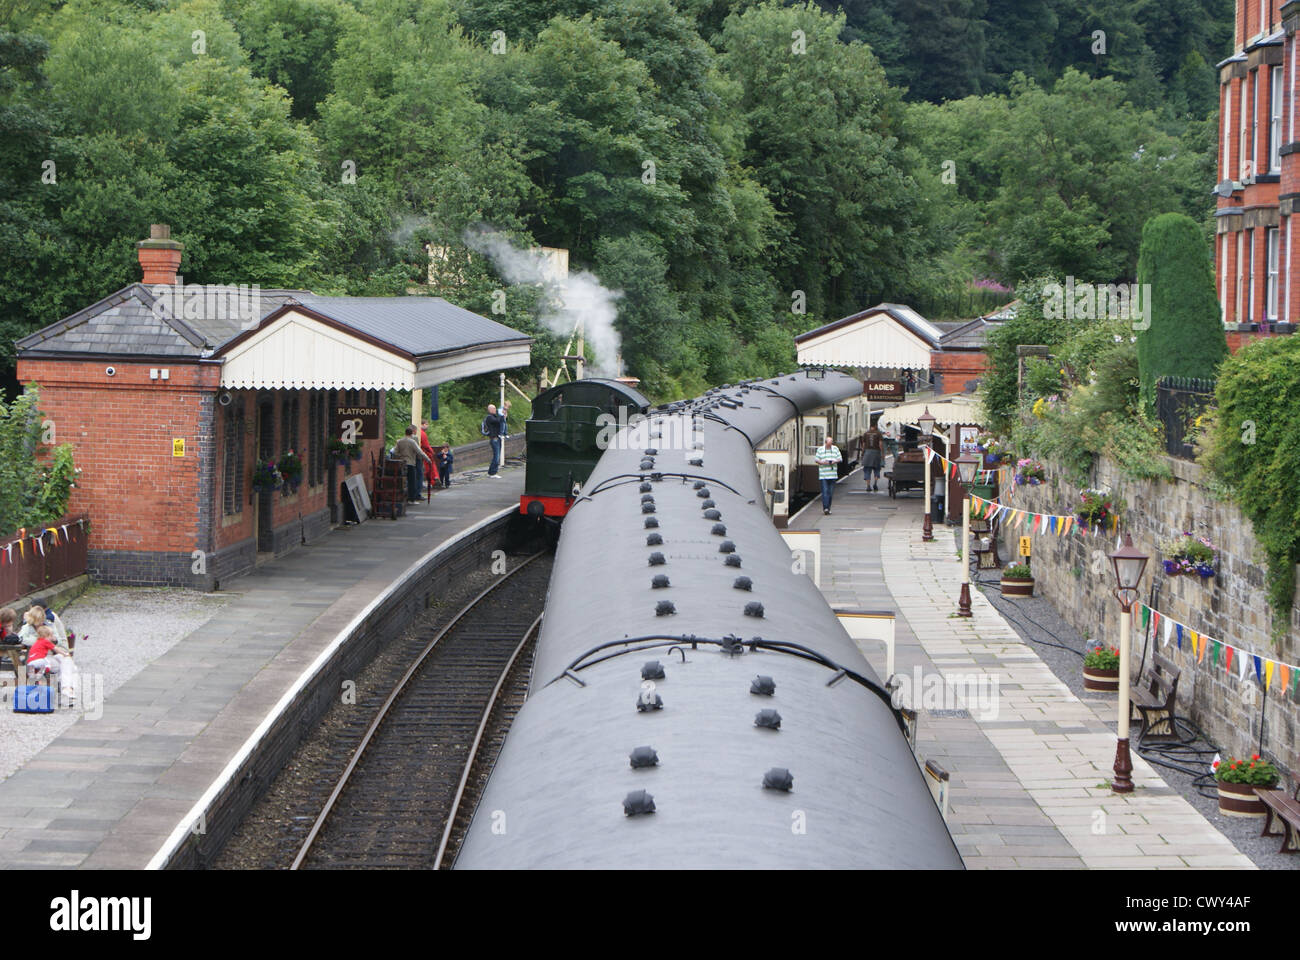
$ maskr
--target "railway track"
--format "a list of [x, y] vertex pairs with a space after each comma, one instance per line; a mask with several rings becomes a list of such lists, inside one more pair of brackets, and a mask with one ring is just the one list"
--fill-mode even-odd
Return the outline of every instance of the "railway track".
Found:
[[473, 804], [511, 719], [526, 691], [531, 652], [550, 574], [550, 559], [539, 552], [471, 600], [460, 613], [433, 634], [388, 697], [365, 732], [298, 851], [291, 869], [395, 868], [432, 869], [458, 846], [457, 823], [462, 829]]

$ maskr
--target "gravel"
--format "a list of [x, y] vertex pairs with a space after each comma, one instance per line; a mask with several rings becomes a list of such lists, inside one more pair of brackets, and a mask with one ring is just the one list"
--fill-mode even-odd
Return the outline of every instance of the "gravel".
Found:
[[[92, 586], [59, 613], [66, 627], [78, 636], [75, 653], [81, 684], [76, 708], [63, 707], [50, 714], [19, 714], [12, 711], [12, 688], [5, 685], [0, 703], [0, 781], [19, 769], [85, 713], [94, 713], [107, 697], [186, 636], [207, 622], [234, 594], [205, 594], [181, 589]], [[6, 685], [14, 682], [7, 658], [0, 676]]]
[[[1170, 759], [1147, 749], [1143, 755], [1156, 769], [1167, 785], [1180, 793], [1241, 852], [1262, 869], [1294, 869], [1300, 865], [1300, 856], [1279, 853], [1281, 837], [1260, 837], [1263, 819], [1228, 817], [1219, 812], [1213, 782], [1208, 776], [1208, 766], [1219, 747], [1199, 738], [1189, 745], [1178, 764], [1193, 771], [1186, 772], [1165, 766]], [[1083, 691], [1082, 661], [1086, 643], [1082, 635], [1063, 620], [1051, 602], [1039, 596], [1014, 600], [1001, 597], [995, 570], [972, 571], [972, 577], [979, 575], [978, 588], [1012, 627], [1063, 683], [1081, 700], [1100, 700], [1115, 704], [1115, 697]], [[1186, 737], [1194, 733], [1183, 723], [1179, 723], [1179, 732]], [[1190, 750], [1201, 751], [1199, 756], [1193, 755]], [[1135, 648], [1141, 649], [1140, 637]]]

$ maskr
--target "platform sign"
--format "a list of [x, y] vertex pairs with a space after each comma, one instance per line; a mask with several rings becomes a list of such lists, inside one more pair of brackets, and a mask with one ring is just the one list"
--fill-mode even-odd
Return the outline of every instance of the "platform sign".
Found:
[[173, 457], [185, 457], [185, 438], [174, 438], [172, 442], [173, 444]]
[[1031, 557], [1031, 537], [1027, 536], [1019, 536], [1019, 552], [1022, 557]]
[[904, 384], [902, 380], [881, 380], [869, 379], [864, 381], [863, 394], [869, 401], [902, 401], [905, 397]]
[[358, 443], [365, 440], [382, 439], [378, 406], [366, 404], [350, 404], [341, 402], [334, 405], [331, 436], [346, 443]]

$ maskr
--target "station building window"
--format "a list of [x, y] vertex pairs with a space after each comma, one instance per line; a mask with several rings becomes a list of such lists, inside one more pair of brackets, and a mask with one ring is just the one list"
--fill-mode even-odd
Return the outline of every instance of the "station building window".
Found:
[[228, 517], [242, 513], [243, 499], [245, 423], [242, 411], [227, 408], [225, 413], [223, 453], [223, 514]]

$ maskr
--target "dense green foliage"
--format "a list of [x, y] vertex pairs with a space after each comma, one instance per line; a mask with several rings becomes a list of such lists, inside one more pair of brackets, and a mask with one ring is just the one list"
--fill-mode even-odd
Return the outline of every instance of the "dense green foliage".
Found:
[[1274, 615], [1274, 633], [1280, 636], [1288, 631], [1295, 590], [1296, 563], [1300, 563], [1300, 500], [1295, 495], [1296, 476], [1300, 476], [1300, 419], [1295, 415], [1300, 399], [1300, 338], [1286, 337], [1252, 342], [1225, 360], [1219, 370], [1216, 397], [1217, 408], [1204, 445], [1202, 461], [1226, 487], [1253, 525], [1255, 540], [1262, 546], [1268, 561], [1267, 588]]
[[1176, 214], [1165, 214], [1154, 218], [1143, 227], [1138, 283], [1151, 285], [1150, 327], [1138, 332], [1138, 357], [1140, 369], [1142, 401], [1148, 410], [1154, 410], [1156, 380], [1164, 376], [1212, 379], [1228, 351], [1215, 289], [1213, 269], [1200, 228], [1192, 219]]
[[67, 444], [52, 448], [42, 443], [45, 433], [42, 416], [37, 407], [38, 389], [33, 385], [10, 405], [0, 401], [0, 536], [10, 535], [23, 528], [36, 529], [65, 515], [75, 471], [71, 446]]
[[[1044, 272], [1101, 284], [1133, 277], [1142, 222], [1169, 209], [1203, 220], [1210, 207], [1217, 88], [1212, 67], [1230, 36], [1230, 0], [852, 0], [824, 3], [732, 0], [0, 0], [0, 125], [0, 244], [21, 254], [0, 262], [0, 370], [12, 376], [12, 340], [96, 301], [139, 276], [133, 245], [153, 222], [168, 222], [184, 247], [188, 281], [305, 288], [328, 294], [435, 293], [536, 336], [533, 369], [516, 377], [522, 385], [558, 363], [566, 333], [548, 320], [536, 286], [508, 283], [489, 258], [470, 253], [465, 235], [485, 224], [525, 246], [559, 246], [621, 296], [616, 323], [627, 368], [658, 398], [791, 365], [791, 335], [879, 301], [958, 302], [981, 277], [1011, 285]], [[465, 410], [477, 409], [496, 389], [490, 376], [463, 387]], [[426, 244], [447, 254], [429, 277]], [[1093, 52], [1097, 29], [1106, 31], [1106, 52]]]

